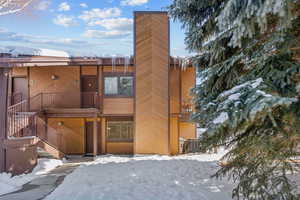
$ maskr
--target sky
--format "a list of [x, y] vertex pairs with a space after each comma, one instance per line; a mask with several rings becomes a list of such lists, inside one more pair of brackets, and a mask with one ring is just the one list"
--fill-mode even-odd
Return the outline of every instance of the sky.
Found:
[[[171, 4], [172, 0], [71, 0], [62, 1], [58, 0], [35, 0], [27, 8], [20, 13], [0, 16], [0, 47], [11, 46], [18, 46], [36, 48], [42, 48], [65, 51], [74, 56], [97, 56], [120, 55], [133, 55], [133, 11], [165, 11], [167, 6]], [[170, 32], [171, 38], [171, 56], [187, 56], [188, 52], [185, 48], [184, 39], [185, 35], [180, 23], [171, 20]]]

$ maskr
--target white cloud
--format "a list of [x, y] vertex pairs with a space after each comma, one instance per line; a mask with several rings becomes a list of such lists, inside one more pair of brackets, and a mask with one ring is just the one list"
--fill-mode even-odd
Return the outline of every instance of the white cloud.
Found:
[[121, 3], [122, 6], [138, 6], [148, 3], [149, 0], [122, 0]]
[[68, 11], [72, 8], [71, 7], [67, 2], [64, 2], [60, 4], [58, 10], [61, 11]]
[[40, 48], [53, 49], [65, 51], [69, 53], [73, 56], [103, 56], [103, 53], [108, 54], [124, 54], [132, 53], [132, 43], [124, 42], [132, 38], [125, 36], [131, 34], [127, 32], [126, 33], [118, 32], [98, 33], [98, 34], [90, 32], [93, 35], [100, 38], [116, 38], [119, 40], [111, 40], [95, 41], [95, 40], [91, 42], [87, 39], [83, 39], [63, 38], [47, 36], [27, 35], [9, 31], [0, 27], [0, 39], [1, 37], [0, 49], [10, 46], [21, 46], [35, 48]]
[[128, 31], [132, 31], [133, 27], [133, 19], [127, 18], [112, 18], [110, 19], [106, 19], [94, 21], [90, 22], [89, 25], [92, 26], [98, 25], [103, 27], [109, 30], [119, 30]]
[[36, 36], [30, 35], [20, 34], [13, 32], [11, 32], [5, 29], [0, 28], [0, 35], [1, 41], [5, 41], [22, 43], [39, 44], [44, 44], [51, 45], [77, 47], [84, 45], [91, 45], [87, 42], [82, 40], [76, 40], [69, 38], [56, 38], [41, 36]]
[[102, 19], [114, 17], [119, 17], [121, 14], [121, 10], [118, 8], [109, 8], [103, 9], [95, 8], [88, 11], [83, 11], [83, 14], [79, 16], [79, 18], [90, 23], [91, 22], [98, 19]]
[[85, 8], [87, 8], [89, 6], [85, 3], [80, 3], [80, 7]]
[[53, 19], [53, 23], [57, 24], [58, 25], [65, 26], [63, 27], [68, 27], [77, 25], [77, 23], [73, 16], [57, 15], [59, 16], [55, 16], [57, 17]]
[[111, 39], [122, 38], [130, 35], [132, 33], [128, 31], [124, 31], [114, 30], [108, 31], [92, 30], [87, 30], [83, 35], [84, 37], [100, 39]]
[[51, 3], [50, 1], [40, 1], [36, 6], [35, 8], [38, 10], [43, 10], [41, 11], [47, 10]]

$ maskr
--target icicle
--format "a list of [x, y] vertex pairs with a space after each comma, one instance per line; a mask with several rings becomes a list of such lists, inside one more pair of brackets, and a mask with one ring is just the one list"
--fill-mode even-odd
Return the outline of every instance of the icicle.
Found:
[[179, 69], [182, 69], [182, 58], [180, 57], [178, 57], [178, 65]]
[[178, 56], [174, 56], [176, 57], [173, 57], [174, 65], [175, 70], [176, 69], [178, 64]]
[[114, 54], [111, 58], [112, 62], [112, 71], [115, 72], [116, 70], [116, 58]]
[[130, 56], [125, 56], [124, 59], [124, 72], [125, 74], [128, 70], [128, 69], [130, 62]]
[[190, 61], [189, 58], [185, 58], [181, 59], [181, 61], [180, 66], [183, 71], [185, 71], [189, 65]]

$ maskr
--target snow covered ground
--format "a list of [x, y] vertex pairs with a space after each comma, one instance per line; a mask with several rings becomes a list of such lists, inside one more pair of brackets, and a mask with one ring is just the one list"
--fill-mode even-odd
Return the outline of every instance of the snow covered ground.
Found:
[[23, 185], [27, 183], [41, 175], [43, 175], [55, 168], [62, 165], [64, 163], [60, 160], [50, 159], [38, 159], [38, 164], [30, 174], [26, 174], [17, 176], [11, 177], [11, 174], [4, 173], [0, 174], [0, 195], [6, 194], [21, 189]]
[[100, 156], [95, 161], [81, 164], [73, 173], [67, 176], [62, 184], [52, 193], [45, 200], [69, 200], [71, 196], [73, 200], [82, 200], [86, 199], [91, 200], [168, 200], [230, 200], [233, 184], [226, 180], [221, 180], [211, 179], [210, 177], [218, 168], [217, 161], [224, 155], [220, 153], [218, 154], [186, 155], [173, 157], [165, 156], [137, 156], [133, 157], [111, 156]]

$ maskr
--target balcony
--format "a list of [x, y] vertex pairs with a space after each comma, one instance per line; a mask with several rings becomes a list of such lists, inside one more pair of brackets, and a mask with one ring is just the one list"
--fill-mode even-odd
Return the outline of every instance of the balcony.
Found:
[[98, 93], [96, 92], [86, 92], [82, 93], [76, 92], [61, 92], [59, 93], [41, 93], [29, 99], [29, 110], [32, 111], [38, 111], [52, 109], [85, 109], [92, 108], [99, 109], [100, 107], [100, 98]]
[[29, 99], [23, 100], [19, 98], [19, 95], [11, 96], [15, 99], [9, 99], [13, 102], [16, 102], [12, 100], [16, 100], [19, 102], [8, 107], [8, 137], [21, 137], [36, 136], [37, 123], [36, 121], [40, 115], [46, 115], [49, 117], [97, 117], [100, 112], [100, 98], [98, 92], [70, 93], [41, 93]]
[[188, 99], [190, 100], [185, 100], [182, 102], [181, 111], [181, 118], [180, 116], [181, 121], [186, 122], [186, 121], [190, 121], [190, 118], [192, 114], [194, 111], [194, 104], [192, 99]]
[[30, 106], [29, 111], [42, 111], [46, 114], [53, 117], [93, 117], [97, 115], [100, 111], [100, 95], [96, 92], [62, 92], [58, 93], [41, 93], [35, 96], [28, 101]]

